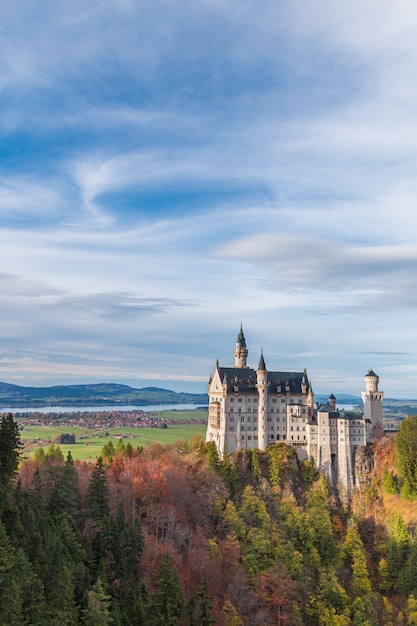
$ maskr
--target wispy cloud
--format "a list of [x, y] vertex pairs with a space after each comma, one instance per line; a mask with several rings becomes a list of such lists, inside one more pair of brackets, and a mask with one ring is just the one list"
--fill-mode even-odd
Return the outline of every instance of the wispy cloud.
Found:
[[205, 379], [216, 357], [229, 363], [236, 329], [242, 318], [255, 353], [262, 344], [274, 367], [305, 367], [323, 388], [328, 381], [354, 391], [372, 356], [390, 385], [415, 389], [414, 325], [417, 210], [415, 173], [417, 164], [415, 32], [417, 9], [407, 1], [333, 4], [327, 0], [244, 1], [218, 0], [143, 3], [100, 1], [86, 7], [80, 0], [38, 3], [5, 3], [0, 10], [0, 92], [2, 97], [0, 187], [1, 344], [5, 347], [0, 363], [14, 380], [98, 379], [194, 381]]

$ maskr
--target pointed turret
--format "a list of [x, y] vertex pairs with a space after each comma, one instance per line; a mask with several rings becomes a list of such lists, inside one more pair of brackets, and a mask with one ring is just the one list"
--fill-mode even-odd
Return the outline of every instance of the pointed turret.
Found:
[[266, 367], [264, 358], [263, 354], [263, 350], [261, 350], [261, 354], [259, 363], [257, 372], [258, 371], [262, 371], [262, 372], [266, 371]]
[[313, 388], [311, 383], [310, 382], [309, 386], [307, 398], [308, 414], [310, 419], [313, 417], [314, 413], [314, 393]]
[[259, 394], [258, 403], [258, 446], [260, 450], [265, 450], [267, 446], [267, 431], [266, 427], [267, 413], [267, 372], [262, 349], [256, 376], [257, 374], [257, 382], [256, 386]]
[[247, 360], [248, 352], [242, 326], [241, 323], [240, 331], [237, 338], [236, 343], [234, 354], [235, 358], [235, 368], [247, 368]]

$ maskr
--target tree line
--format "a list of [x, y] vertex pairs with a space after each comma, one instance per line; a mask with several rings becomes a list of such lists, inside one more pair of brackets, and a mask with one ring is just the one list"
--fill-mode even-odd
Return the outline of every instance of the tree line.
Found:
[[386, 525], [379, 511], [382, 493], [377, 481], [346, 506], [330, 493], [325, 479], [316, 473], [313, 462], [299, 462], [293, 448], [281, 442], [264, 451], [248, 450], [220, 459], [215, 447], [198, 437], [168, 446], [154, 445], [140, 450], [120, 444], [106, 447], [95, 463], [64, 458], [57, 445], [31, 459], [22, 459], [19, 432], [11, 414], [0, 419], [0, 612], [2, 625], [164, 626], [266, 626], [270, 624], [324, 626], [417, 624], [417, 540], [414, 528], [408, 528], [399, 515]]

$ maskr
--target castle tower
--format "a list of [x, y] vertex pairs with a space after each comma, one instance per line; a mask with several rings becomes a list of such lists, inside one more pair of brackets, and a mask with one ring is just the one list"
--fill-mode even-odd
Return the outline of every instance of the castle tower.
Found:
[[267, 446], [267, 372], [262, 350], [257, 372], [256, 370], [257, 382], [256, 386], [259, 394], [258, 405], [258, 448], [261, 450], [265, 450]]
[[383, 434], [383, 425], [382, 402], [384, 395], [384, 393], [378, 390], [379, 377], [371, 370], [369, 370], [367, 375], [364, 377], [366, 390], [361, 393], [361, 395], [364, 405], [364, 411], [365, 421], [371, 421], [371, 442], [377, 441]]
[[241, 325], [239, 334], [236, 341], [236, 345], [234, 353], [235, 359], [235, 368], [247, 368], [247, 360], [248, 352], [245, 339], [243, 332], [242, 325]]
[[307, 400], [308, 412], [308, 416], [310, 420], [314, 415], [314, 394], [313, 389], [311, 383], [310, 382], [308, 393]]
[[336, 398], [333, 393], [329, 396], [328, 400], [328, 404], [331, 408], [332, 411], [336, 411]]

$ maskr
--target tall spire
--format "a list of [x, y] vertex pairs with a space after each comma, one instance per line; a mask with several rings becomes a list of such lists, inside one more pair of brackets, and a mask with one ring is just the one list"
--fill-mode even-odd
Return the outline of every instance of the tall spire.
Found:
[[247, 368], [247, 360], [248, 352], [242, 326], [241, 324], [239, 333], [237, 337], [235, 349], [234, 353], [235, 359], [235, 368]]
[[258, 367], [258, 371], [266, 371], [266, 367], [264, 358], [263, 353], [263, 349], [261, 349], [261, 354], [259, 363]]
[[246, 343], [243, 331], [242, 323], [241, 322], [240, 331], [237, 338], [237, 342], [241, 347], [246, 348]]

